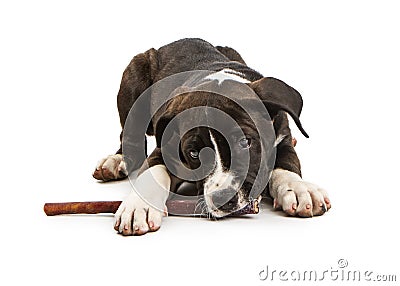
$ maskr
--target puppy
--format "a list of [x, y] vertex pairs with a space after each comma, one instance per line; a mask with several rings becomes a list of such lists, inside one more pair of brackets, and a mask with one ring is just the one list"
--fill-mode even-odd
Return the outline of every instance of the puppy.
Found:
[[[134, 57], [124, 72], [117, 99], [122, 131], [120, 148], [117, 153], [100, 160], [93, 174], [94, 178], [104, 181], [124, 179], [137, 168], [139, 175], [133, 183], [134, 191], [123, 201], [115, 216], [115, 230], [124, 235], [140, 235], [159, 229], [166, 209], [165, 204], [171, 193], [179, 193], [180, 188], [188, 182], [193, 186], [194, 194], [203, 198], [205, 211], [212, 217], [220, 218], [242, 208], [251, 200], [260, 198], [262, 194], [269, 195], [273, 198], [274, 208], [280, 208], [290, 216], [310, 217], [324, 214], [331, 207], [327, 192], [316, 185], [302, 180], [300, 163], [293, 146], [287, 115], [291, 116], [303, 135], [308, 137], [299, 120], [303, 102], [300, 94], [293, 88], [278, 79], [267, 77], [248, 67], [238, 52], [228, 47], [214, 46], [202, 39], [183, 39], [157, 49], [151, 49]], [[157, 146], [146, 159], [145, 134], [156, 137]]]

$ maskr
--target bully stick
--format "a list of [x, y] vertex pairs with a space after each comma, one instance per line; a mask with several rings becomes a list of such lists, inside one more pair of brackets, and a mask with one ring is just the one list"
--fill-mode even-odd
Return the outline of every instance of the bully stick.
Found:
[[[55, 203], [46, 203], [44, 206], [45, 215], [51, 216], [65, 214], [87, 214], [110, 213], [115, 213], [122, 201], [93, 201], [91, 202], [77, 202]], [[188, 215], [202, 215], [201, 208], [198, 208], [198, 201], [194, 200], [170, 200], [166, 203], [169, 214]], [[229, 216], [238, 216], [248, 214], [257, 214], [259, 210], [258, 200], [252, 200], [245, 207], [230, 214]], [[298, 141], [293, 137], [292, 140], [292, 146], [295, 147]]]
[[[122, 201], [94, 201], [92, 202], [76, 202], [54, 203], [46, 203], [44, 206], [44, 212], [49, 216], [65, 214], [87, 214], [110, 213], [115, 213]], [[184, 215], [193, 215], [200, 216], [202, 215], [201, 208], [197, 208], [198, 200], [169, 200], [166, 204], [169, 214]], [[230, 214], [229, 216], [238, 216], [248, 214], [257, 214], [259, 210], [258, 200], [252, 200], [245, 207]]]

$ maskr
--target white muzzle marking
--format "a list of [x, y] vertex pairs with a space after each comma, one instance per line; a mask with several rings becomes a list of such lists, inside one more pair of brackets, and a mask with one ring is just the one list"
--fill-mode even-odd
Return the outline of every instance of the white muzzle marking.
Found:
[[[239, 182], [237, 182], [235, 175], [231, 171], [227, 171], [223, 168], [221, 156], [218, 148], [217, 143], [211, 132], [209, 132], [211, 141], [214, 147], [215, 153], [215, 167], [213, 173], [205, 180], [204, 185], [204, 196], [206, 204], [210, 212], [215, 217], [221, 217], [227, 214], [216, 207], [212, 200], [212, 193], [232, 188], [238, 191], [240, 208], [246, 204], [243, 201], [243, 196], [239, 189]], [[229, 201], [230, 197], [226, 199]]]

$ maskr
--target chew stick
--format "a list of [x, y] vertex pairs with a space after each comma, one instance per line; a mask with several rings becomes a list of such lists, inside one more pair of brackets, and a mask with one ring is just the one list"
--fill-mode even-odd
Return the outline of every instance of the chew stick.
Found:
[[87, 202], [74, 202], [52, 203], [46, 203], [44, 206], [44, 211], [47, 216], [51, 216], [65, 214], [87, 214], [110, 213], [115, 213], [122, 201], [89, 201]]
[[[49, 216], [65, 214], [87, 214], [110, 213], [115, 213], [122, 201], [90, 201], [88, 202], [75, 202], [53, 203], [46, 203], [44, 206], [44, 212]], [[169, 200], [166, 204], [169, 214], [174, 215], [202, 215], [201, 208], [197, 208], [198, 200]], [[239, 216], [247, 214], [256, 214], [260, 211], [257, 199], [250, 202], [243, 208], [230, 214], [229, 216]]]
[[[46, 203], [44, 206], [44, 212], [49, 216], [68, 214], [87, 214], [110, 213], [115, 213], [122, 201], [90, 201], [86, 202], [75, 202], [53, 203]], [[203, 215], [201, 208], [198, 207], [198, 200], [170, 200], [166, 202], [169, 215], [188, 215], [186, 216], [195, 215]], [[230, 214], [229, 216], [239, 216], [247, 214], [257, 214], [259, 211], [259, 205], [257, 200], [252, 200], [245, 207]], [[292, 141], [293, 148], [297, 145], [297, 140], [293, 136]]]

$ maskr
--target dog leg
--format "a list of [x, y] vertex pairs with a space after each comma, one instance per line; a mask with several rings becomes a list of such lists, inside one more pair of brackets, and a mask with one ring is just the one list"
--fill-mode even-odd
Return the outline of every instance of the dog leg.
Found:
[[[147, 88], [151, 86], [157, 67], [157, 50], [151, 49], [146, 52], [136, 55], [132, 60], [125, 70], [122, 77], [120, 88], [117, 98], [117, 102], [121, 126], [124, 128], [127, 117], [134, 103]], [[115, 155], [111, 155], [101, 160], [97, 166], [92, 176], [98, 180], [107, 181], [121, 179], [127, 176], [126, 164], [122, 161], [122, 142], [118, 151], [117, 151]], [[134, 169], [140, 166], [144, 162], [138, 159], [138, 162], [130, 162], [129, 167]], [[140, 110], [146, 114], [150, 112], [150, 101], [144, 110]], [[141, 136], [138, 136], [133, 139], [140, 142], [146, 139]], [[122, 131], [120, 137], [121, 143], [123, 136], [123, 132]], [[147, 130], [147, 133], [152, 133], [152, 130]], [[149, 124], [150, 128], [153, 124]]]
[[128, 197], [122, 202], [115, 215], [115, 222], [114, 229], [123, 235], [142, 235], [150, 231], [156, 231], [161, 227], [162, 218], [166, 213], [166, 208], [165, 204], [168, 198], [171, 182], [170, 177], [164, 165], [155, 165], [144, 171], [137, 179], [133, 185], [134, 189]]
[[274, 118], [274, 126], [277, 137], [280, 141], [277, 144], [277, 152], [275, 166], [269, 184], [269, 192], [274, 200], [274, 208], [278, 209], [282, 208], [284, 212], [293, 216], [308, 217], [320, 215], [324, 214], [331, 206], [327, 192], [323, 189], [314, 184], [304, 181], [301, 177], [301, 169], [300, 162], [295, 151], [287, 117], [284, 112], [279, 112]]

